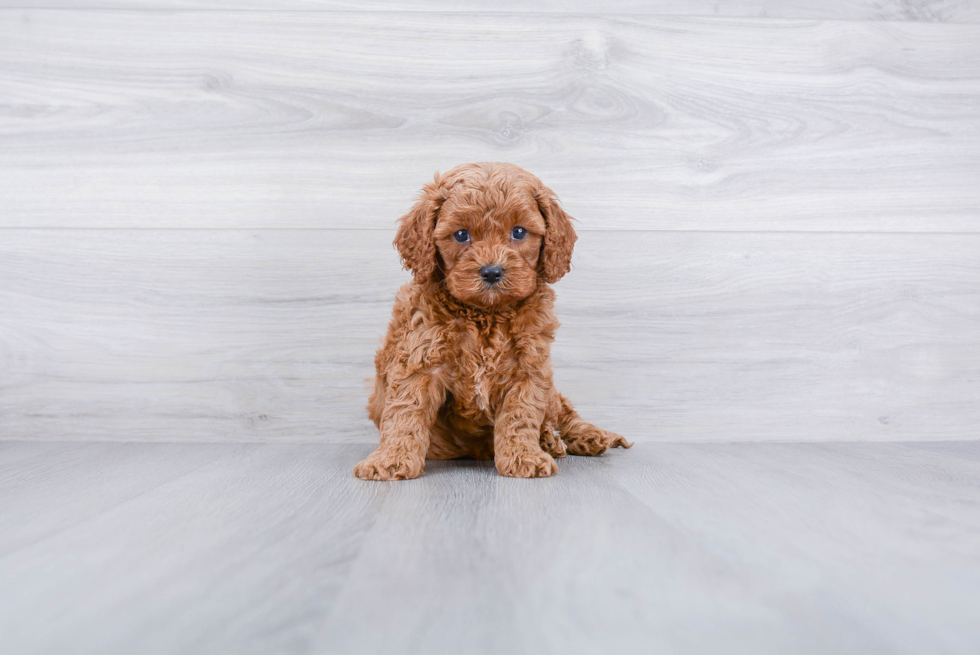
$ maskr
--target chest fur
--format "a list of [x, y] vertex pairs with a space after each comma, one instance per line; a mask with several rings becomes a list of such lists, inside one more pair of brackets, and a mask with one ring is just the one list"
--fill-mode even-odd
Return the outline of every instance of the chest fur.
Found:
[[509, 333], [507, 324], [494, 324], [482, 330], [463, 325], [459, 335], [458, 348], [448, 374], [447, 387], [452, 395], [458, 412], [476, 418], [480, 417], [492, 420], [504, 397], [517, 380], [520, 373], [513, 337]]

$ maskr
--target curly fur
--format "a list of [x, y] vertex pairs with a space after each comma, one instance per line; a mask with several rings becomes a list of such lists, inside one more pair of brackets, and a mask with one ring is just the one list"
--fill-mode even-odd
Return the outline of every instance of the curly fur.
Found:
[[[460, 165], [426, 185], [414, 206], [400, 221], [395, 243], [404, 265], [414, 276], [397, 294], [388, 333], [375, 358], [376, 377], [367, 412], [380, 431], [380, 447], [354, 468], [354, 475], [365, 479], [388, 480], [415, 478], [422, 474], [425, 459], [493, 458], [500, 474], [514, 477], [543, 477], [557, 473], [556, 456], [600, 454], [610, 447], [631, 447], [624, 438], [583, 421], [553, 385], [549, 346], [559, 325], [553, 314], [554, 291], [548, 286], [569, 271], [576, 236], [570, 218], [560, 207], [552, 191], [531, 174], [512, 164], [481, 163]], [[480, 277], [480, 268], [492, 263], [505, 269], [501, 281], [491, 286]], [[452, 234], [466, 229], [471, 237], [466, 243], [457, 243]], [[513, 227], [524, 227], [528, 235], [520, 241], [512, 237]]]

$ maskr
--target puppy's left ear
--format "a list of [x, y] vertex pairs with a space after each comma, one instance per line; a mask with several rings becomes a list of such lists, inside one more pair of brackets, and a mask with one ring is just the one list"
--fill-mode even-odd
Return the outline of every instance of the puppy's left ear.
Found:
[[399, 225], [394, 242], [405, 268], [411, 270], [417, 282], [423, 282], [435, 273], [437, 266], [437, 253], [433, 234], [439, 211], [448, 194], [442, 183], [442, 179], [437, 172], [432, 183], [425, 185], [412, 209], [399, 220]]
[[545, 219], [546, 227], [539, 266], [542, 279], [548, 283], [555, 283], [564, 276], [570, 269], [572, 253], [577, 236], [571, 224], [572, 218], [561, 208], [555, 195], [550, 189], [544, 187], [535, 195], [540, 212]]

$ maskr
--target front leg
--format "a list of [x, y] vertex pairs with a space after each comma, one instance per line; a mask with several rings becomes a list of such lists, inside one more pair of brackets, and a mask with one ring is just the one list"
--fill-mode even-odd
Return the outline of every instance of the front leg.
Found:
[[519, 381], [507, 394], [494, 424], [494, 455], [496, 466], [500, 474], [510, 477], [526, 478], [551, 476], [559, 471], [553, 456], [541, 449], [541, 432], [545, 414], [546, 395], [544, 385], [530, 378]]
[[354, 467], [354, 475], [362, 479], [381, 480], [413, 479], [422, 474], [431, 431], [439, 408], [445, 399], [445, 390], [432, 373], [420, 372], [394, 381], [389, 376], [384, 398], [384, 406], [379, 420], [380, 444], [374, 452]]

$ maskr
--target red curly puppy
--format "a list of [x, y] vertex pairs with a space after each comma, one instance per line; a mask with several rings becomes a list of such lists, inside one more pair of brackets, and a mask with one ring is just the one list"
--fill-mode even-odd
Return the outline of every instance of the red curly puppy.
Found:
[[624, 438], [583, 421], [553, 384], [550, 349], [558, 323], [553, 314], [554, 293], [549, 286], [568, 272], [576, 236], [568, 216], [559, 206], [553, 194], [538, 178], [513, 164], [483, 163], [460, 165], [426, 185], [413, 209], [402, 218], [394, 243], [414, 278], [398, 291], [386, 339], [377, 354], [375, 386], [367, 411], [380, 430], [380, 447], [353, 469], [356, 477], [378, 480], [410, 479], [422, 475], [425, 459], [494, 458], [499, 473], [514, 477], [542, 477], [557, 474], [555, 458], [566, 454], [597, 455], [614, 446], [631, 447]]

